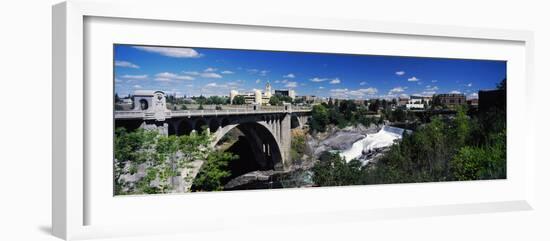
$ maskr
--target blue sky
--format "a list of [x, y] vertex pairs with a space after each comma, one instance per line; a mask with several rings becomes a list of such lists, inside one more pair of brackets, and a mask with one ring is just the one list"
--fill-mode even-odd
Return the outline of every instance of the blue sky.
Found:
[[470, 60], [385, 56], [356, 55], [267, 51], [200, 48], [188, 48], [121, 45], [114, 45], [114, 64], [115, 92], [124, 97], [139, 89], [162, 90], [169, 94], [174, 94], [178, 96], [219, 95], [228, 96], [231, 89], [246, 92], [264, 88], [267, 80], [273, 85], [272, 89], [294, 89], [298, 95], [314, 95], [324, 97], [359, 99], [382, 98], [392, 98], [411, 95], [432, 95], [436, 93], [462, 93], [471, 98], [475, 98], [478, 90], [494, 89], [497, 83], [506, 77], [506, 61]]

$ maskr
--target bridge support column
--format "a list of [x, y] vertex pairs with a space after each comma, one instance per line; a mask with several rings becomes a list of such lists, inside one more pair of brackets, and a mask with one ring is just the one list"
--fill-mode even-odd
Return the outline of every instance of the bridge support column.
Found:
[[168, 130], [168, 123], [148, 123], [144, 121], [140, 126], [140, 128], [147, 130], [154, 130], [158, 131], [161, 135], [165, 135], [167, 136], [169, 131]]
[[277, 141], [280, 141], [281, 137], [281, 121], [278, 117], [275, 122], [276, 137]]
[[291, 142], [291, 118], [292, 118], [290, 113], [288, 113], [283, 115], [282, 119], [279, 126], [280, 130], [280, 136], [281, 150], [283, 163], [283, 167], [286, 169], [290, 167], [291, 162], [290, 158]]

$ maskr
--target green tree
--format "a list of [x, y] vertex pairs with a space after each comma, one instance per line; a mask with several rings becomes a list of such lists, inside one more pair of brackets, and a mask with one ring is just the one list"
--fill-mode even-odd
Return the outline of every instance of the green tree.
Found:
[[321, 186], [333, 186], [356, 185], [361, 184], [362, 175], [361, 162], [355, 159], [348, 162], [341, 158], [339, 154], [335, 153], [325, 152], [320, 156], [320, 161], [316, 163], [312, 169], [313, 171], [313, 181], [316, 185]]
[[341, 123], [345, 126], [346, 124], [351, 122], [352, 124], [355, 120], [354, 119], [354, 114], [357, 110], [357, 106], [355, 102], [351, 100], [343, 100], [340, 105], [339, 108], [339, 112], [342, 113], [346, 123]]
[[313, 131], [324, 132], [329, 122], [329, 115], [328, 111], [326, 107], [322, 105], [314, 105], [312, 109], [311, 130]]
[[231, 176], [231, 172], [227, 168], [230, 161], [236, 160], [240, 157], [229, 152], [215, 151], [210, 153], [207, 159], [201, 168], [199, 172], [193, 182], [192, 190], [197, 191], [216, 191], [223, 190], [223, 183], [225, 179]]
[[279, 97], [276, 95], [274, 95], [270, 97], [269, 104], [275, 106], [281, 105], [282, 103], [280, 99], [279, 101]]
[[470, 123], [469, 118], [466, 113], [467, 113], [466, 107], [462, 106], [457, 108], [457, 113], [454, 119], [455, 144], [458, 148], [466, 144], [466, 140], [467, 140], [470, 134]]
[[[165, 193], [171, 190], [171, 177], [177, 176], [177, 170], [186, 167], [187, 164], [194, 160], [202, 160], [206, 159], [211, 151], [210, 143], [211, 139], [211, 135], [201, 134], [195, 134], [179, 136], [168, 136], [162, 135], [156, 130], [148, 130], [140, 129], [130, 132], [123, 128], [117, 128], [115, 132], [114, 149], [115, 158], [114, 162], [115, 172], [115, 194]], [[125, 174], [136, 174], [138, 164], [145, 168], [145, 176], [134, 185], [131, 183], [125, 183], [120, 177]], [[152, 186], [153, 180], [156, 184]]]
[[306, 139], [304, 134], [297, 134], [293, 133], [292, 135], [291, 148], [291, 159], [294, 160], [300, 160], [306, 152], [307, 147], [306, 143]]
[[451, 171], [455, 180], [470, 180], [506, 178], [506, 131], [504, 130], [499, 133], [490, 134], [488, 142], [484, 145], [478, 147], [472, 146], [466, 146], [461, 148], [451, 161]]
[[205, 103], [211, 105], [221, 105], [227, 103], [227, 101], [225, 97], [215, 96], [211, 96], [206, 99]]
[[373, 101], [371, 101], [371, 102], [369, 106], [368, 105], [369, 111], [376, 112], [379, 110], [380, 106], [380, 101], [381, 100], [377, 99]]
[[235, 96], [233, 100], [233, 104], [236, 105], [243, 105], [245, 104], [245, 100], [244, 96]]
[[120, 103], [121, 100], [118, 94], [119, 93], [115, 93], [114, 99], [115, 103]]
[[404, 110], [400, 108], [399, 108], [395, 110], [391, 113], [391, 120], [393, 121], [402, 122], [406, 120], [406, 114]]

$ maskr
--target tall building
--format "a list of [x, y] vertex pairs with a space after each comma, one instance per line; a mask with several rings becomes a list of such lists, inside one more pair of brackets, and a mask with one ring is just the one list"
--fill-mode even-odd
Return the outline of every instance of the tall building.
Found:
[[272, 94], [271, 85], [269, 81], [266, 83], [265, 90], [265, 97], [269, 98], [267, 99], [271, 98]]
[[293, 99], [297, 98], [296, 97], [296, 94], [294, 90], [290, 90], [291, 89], [287, 90], [275, 90], [275, 95], [286, 96], [288, 96], [292, 98]]
[[252, 92], [239, 93], [237, 90], [231, 90], [230, 93], [230, 101], [232, 105], [235, 97], [240, 96], [244, 97], [246, 105], [247, 104], [268, 104], [272, 94], [271, 86], [269, 82], [267, 82], [263, 94], [261, 90], [255, 90]]
[[461, 105], [466, 104], [466, 98], [464, 94], [438, 94], [440, 95], [436, 95], [436, 103], [445, 106], [453, 107]]
[[479, 98], [479, 102], [478, 106], [480, 111], [488, 111], [492, 109], [502, 110], [505, 111], [506, 109], [506, 90], [503, 90], [500, 89], [496, 90], [491, 90], [481, 91], [481, 89], [478, 93]]

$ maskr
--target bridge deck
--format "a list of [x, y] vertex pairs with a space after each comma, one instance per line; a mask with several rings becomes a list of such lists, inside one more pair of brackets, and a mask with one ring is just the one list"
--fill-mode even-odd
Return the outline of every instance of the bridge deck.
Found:
[[[212, 110], [181, 110], [173, 111], [167, 110], [165, 113], [165, 118], [189, 117], [188, 118], [194, 117], [217, 116], [251, 115], [277, 114], [284, 113], [307, 113], [311, 112], [311, 109], [301, 108], [293, 108], [289, 111], [282, 109], [264, 109], [254, 110], [250, 108], [244, 108], [240, 109]], [[155, 112], [135, 111], [115, 111], [114, 115], [115, 119], [155, 119]]]

